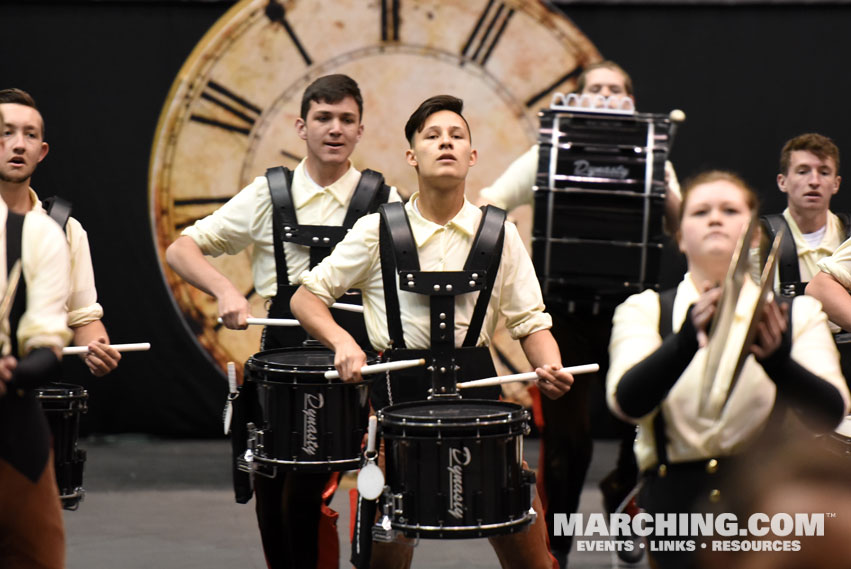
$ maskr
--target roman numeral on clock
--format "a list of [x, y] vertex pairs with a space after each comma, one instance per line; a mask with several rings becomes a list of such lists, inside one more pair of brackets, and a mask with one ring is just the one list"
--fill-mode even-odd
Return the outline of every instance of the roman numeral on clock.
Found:
[[230, 119], [221, 119], [194, 113], [190, 117], [191, 121], [223, 129], [228, 131], [246, 135], [250, 134], [251, 129], [262, 113], [262, 109], [222, 85], [210, 79], [200, 98], [223, 110], [229, 115]]
[[399, 41], [400, 11], [400, 0], [381, 0], [381, 40], [385, 42], [390, 41]]
[[487, 62], [515, 11], [513, 8], [507, 7], [505, 3], [494, 0], [489, 0], [463, 48], [461, 54], [464, 58], [472, 60], [483, 67]]

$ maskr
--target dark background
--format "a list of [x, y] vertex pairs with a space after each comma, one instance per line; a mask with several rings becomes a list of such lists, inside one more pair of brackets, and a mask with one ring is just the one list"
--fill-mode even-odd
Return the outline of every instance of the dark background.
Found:
[[[107, 1], [25, 2], [4, 0], [0, 6], [0, 86], [26, 88], [37, 100], [44, 116], [51, 152], [34, 177], [33, 187], [44, 197], [58, 193], [74, 203], [74, 214], [89, 232], [100, 301], [107, 311], [104, 320], [114, 342], [152, 341], [154, 348], [146, 354], [126, 354], [117, 371], [101, 381], [90, 377], [76, 358], [65, 359], [65, 381], [83, 384], [91, 393], [83, 430], [98, 432], [144, 432], [174, 436], [214, 436], [221, 432], [220, 413], [226, 390], [219, 374], [185, 330], [162, 279], [152, 237], [147, 195], [148, 162], [158, 116], [178, 69], [207, 30], [233, 3], [224, 1]], [[851, 7], [837, 4], [685, 4], [670, 2], [654, 5], [631, 3], [561, 3], [561, 7], [605, 57], [617, 61], [633, 75], [640, 110], [653, 112], [682, 108], [689, 117], [678, 133], [672, 158], [681, 180], [708, 167], [738, 171], [759, 190], [766, 211], [781, 211], [785, 201], [775, 185], [779, 151], [785, 139], [812, 130], [832, 137], [841, 148], [851, 148], [848, 106], [851, 78], [843, 65], [851, 51]], [[835, 198], [834, 209], [851, 211], [846, 189]], [[671, 263], [663, 280], [675, 283], [679, 265]]]

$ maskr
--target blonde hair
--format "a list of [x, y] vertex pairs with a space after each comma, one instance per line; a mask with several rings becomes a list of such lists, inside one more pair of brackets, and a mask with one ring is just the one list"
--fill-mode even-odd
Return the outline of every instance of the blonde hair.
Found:
[[718, 181], [726, 181], [740, 188], [744, 194], [746, 203], [751, 211], [752, 215], [757, 215], [759, 208], [759, 199], [756, 193], [744, 179], [737, 174], [729, 171], [717, 170], [710, 170], [699, 174], [687, 180], [682, 189], [681, 194], [682, 198], [678, 214], [678, 222], [681, 223], [683, 218], [686, 205], [691, 192], [698, 186]]

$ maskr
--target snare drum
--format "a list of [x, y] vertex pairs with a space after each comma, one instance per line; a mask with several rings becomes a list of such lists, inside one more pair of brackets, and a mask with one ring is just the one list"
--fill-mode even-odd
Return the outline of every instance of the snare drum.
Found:
[[[255, 384], [257, 401], [256, 423], [248, 427], [248, 449], [244, 456], [252, 471], [273, 477], [278, 469], [319, 472], [357, 469], [360, 463], [362, 439], [368, 422], [370, 381], [355, 383], [324, 379], [324, 372], [334, 369], [334, 353], [323, 347], [302, 347], [269, 350], [255, 354], [245, 363], [245, 380]], [[367, 360], [375, 364], [375, 355]]]
[[666, 188], [664, 170], [669, 147], [671, 121], [667, 115], [641, 114], [610, 114], [553, 108], [540, 112], [539, 165], [536, 181], [533, 238], [533, 260], [546, 297], [563, 296], [576, 300], [597, 295], [637, 292], [658, 284], [659, 267], [665, 240], [663, 225]]
[[407, 403], [387, 407], [378, 413], [386, 454], [386, 483], [383, 508], [392, 528], [412, 537], [433, 538], [472, 538], [517, 532], [534, 521], [536, 513], [531, 508], [535, 474], [522, 468], [523, 436], [528, 433], [529, 413], [519, 405], [496, 401], [459, 399]]
[[55, 472], [63, 509], [75, 510], [84, 496], [83, 475], [86, 454], [85, 450], [77, 448], [81, 414], [87, 411], [87, 393], [82, 386], [60, 383], [52, 383], [35, 390], [52, 432]]
[[830, 450], [836, 454], [846, 459], [851, 459], [851, 415], [845, 417], [842, 422], [833, 433], [828, 434], [825, 438], [825, 442]]

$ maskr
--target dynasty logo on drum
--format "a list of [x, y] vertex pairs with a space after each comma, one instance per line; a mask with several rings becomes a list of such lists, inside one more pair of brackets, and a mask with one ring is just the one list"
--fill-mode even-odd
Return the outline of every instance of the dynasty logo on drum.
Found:
[[319, 448], [318, 437], [317, 418], [318, 410], [324, 408], [324, 398], [321, 393], [313, 394], [308, 393], [304, 395], [303, 416], [303, 437], [302, 450], [309, 455], [313, 456]]
[[463, 518], [465, 508], [464, 504], [463, 487], [463, 467], [469, 465], [472, 457], [468, 447], [449, 449], [449, 463], [447, 469], [449, 473], [449, 479], [450, 497], [448, 513], [457, 519]]
[[623, 180], [627, 178], [629, 174], [629, 169], [622, 165], [593, 165], [587, 160], [576, 160], [574, 163], [574, 175], [586, 177], [591, 177], [610, 178]]

